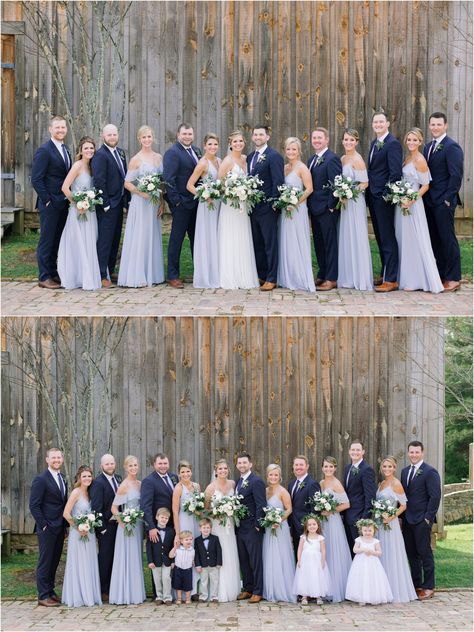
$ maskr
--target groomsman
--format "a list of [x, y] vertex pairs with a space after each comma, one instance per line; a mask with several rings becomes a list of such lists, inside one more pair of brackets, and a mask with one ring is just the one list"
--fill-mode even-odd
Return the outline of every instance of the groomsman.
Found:
[[144, 512], [144, 517], [145, 529], [148, 533], [149, 539], [154, 543], [158, 542], [158, 532], [156, 520], [156, 514], [158, 509], [165, 506], [171, 513], [169, 522], [169, 526], [173, 526], [172, 502], [173, 490], [178, 481], [176, 474], [169, 472], [169, 460], [166, 454], [159, 453], [155, 455], [153, 463], [154, 471], [142, 480], [141, 489], [141, 498], [140, 502], [141, 508]]
[[90, 498], [92, 510], [102, 513], [102, 525], [101, 529], [96, 531], [98, 546], [98, 559], [102, 599], [104, 601], [108, 600], [110, 581], [113, 563], [116, 536], [118, 524], [112, 517], [111, 507], [122, 478], [115, 473], [116, 469], [116, 465], [114, 457], [110, 454], [106, 454], [101, 457], [101, 468], [102, 472], [94, 481], [90, 489]]
[[459, 144], [447, 135], [447, 118], [445, 114], [440, 112], [434, 112], [429, 118], [429, 127], [432, 137], [432, 142], [424, 147], [424, 155], [427, 161], [432, 178], [429, 188], [423, 199], [424, 201], [431, 241], [439, 272], [445, 291], [451, 292], [459, 289], [461, 276], [461, 266], [459, 245], [455, 234], [454, 217], [456, 206], [461, 203], [459, 192], [463, 176], [463, 152]]
[[252, 464], [250, 455], [246, 452], [242, 452], [238, 456], [236, 466], [241, 474], [235, 489], [236, 494], [243, 496], [242, 503], [248, 510], [247, 516], [240, 521], [240, 525], [236, 529], [238, 553], [243, 584], [243, 589], [236, 599], [241, 600], [249, 599], [249, 603], [257, 603], [262, 600], [263, 590], [263, 562], [262, 557], [263, 535], [264, 529], [260, 527], [259, 521], [264, 515], [263, 509], [266, 505], [266, 493], [264, 481], [251, 471]]
[[271, 291], [276, 287], [278, 263], [278, 215], [274, 210], [269, 199], [279, 197], [278, 187], [284, 184], [284, 164], [283, 157], [268, 145], [270, 138], [269, 128], [264, 125], [256, 125], [253, 130], [252, 139], [256, 149], [247, 156], [248, 174], [257, 177], [264, 182], [259, 188], [265, 193], [265, 199], [254, 207], [250, 216], [251, 220], [252, 234], [258, 275], [262, 291]]
[[129, 192], [124, 188], [124, 184], [127, 167], [125, 152], [118, 147], [119, 135], [117, 127], [112, 124], [107, 124], [102, 131], [103, 144], [94, 155], [91, 162], [91, 168], [95, 188], [102, 190], [103, 206], [97, 206], [96, 211], [98, 226], [97, 252], [103, 288], [112, 288], [111, 278], [114, 274], [122, 230], [123, 218], [123, 210], [128, 207], [130, 196]]
[[36, 204], [40, 217], [40, 237], [37, 248], [37, 257], [39, 272], [39, 287], [58, 290], [61, 286], [57, 270], [57, 256], [61, 235], [67, 219], [68, 201], [61, 190], [65, 178], [72, 165], [72, 159], [64, 141], [68, 131], [65, 119], [60, 116], [54, 116], [50, 122], [49, 131], [51, 138], [37, 150], [34, 156], [32, 166], [32, 184], [38, 196]]
[[338, 269], [338, 223], [340, 212], [334, 208], [337, 201], [328, 185], [333, 182], [336, 176], [342, 174], [342, 164], [340, 158], [328, 148], [329, 140], [329, 131], [321, 126], [312, 131], [311, 142], [316, 153], [308, 160], [308, 165], [313, 181], [313, 193], [307, 198], [307, 204], [310, 215], [315, 250], [319, 269], [316, 281], [316, 289], [320, 291], [328, 291], [337, 287]]
[[320, 491], [320, 484], [309, 475], [309, 463], [306, 455], [296, 455], [293, 460], [293, 471], [295, 478], [289, 482], [288, 488], [292, 501], [292, 512], [288, 518], [295, 554], [296, 557], [300, 539], [303, 532], [302, 520], [310, 511], [307, 505], [308, 500], [313, 496], [315, 492]]
[[41, 474], [35, 477], [32, 483], [29, 506], [30, 511], [35, 521], [35, 531], [38, 537], [39, 553], [36, 575], [39, 605], [49, 607], [60, 606], [60, 600], [55, 591], [55, 578], [57, 569], [62, 552], [67, 525], [63, 515], [68, 493], [66, 481], [60, 471], [64, 461], [62, 452], [56, 448], [51, 448], [47, 451], [46, 460], [48, 468]]
[[177, 142], [165, 152], [163, 160], [163, 175], [166, 185], [165, 199], [169, 206], [172, 217], [172, 223], [168, 249], [168, 284], [174, 288], [181, 289], [185, 286], [180, 278], [180, 257], [183, 241], [187, 232], [190, 241], [191, 253], [193, 253], [195, 228], [198, 202], [187, 188], [187, 183], [201, 157], [199, 148], [193, 145], [194, 133], [193, 127], [183, 122], [178, 128], [177, 135]]
[[435, 521], [441, 498], [441, 483], [439, 474], [436, 469], [424, 461], [424, 445], [419, 441], [411, 441], [408, 446], [408, 457], [411, 464], [403, 469], [401, 475], [401, 482], [407, 497], [407, 510], [402, 514], [403, 528], [403, 535], [407, 554], [411, 569], [412, 580], [419, 599], [424, 600], [433, 597], [435, 585], [435, 567], [433, 554], [431, 546], [431, 536], [432, 526]]
[[389, 133], [390, 122], [384, 112], [376, 112], [372, 118], [372, 128], [376, 135], [370, 146], [368, 161], [368, 176], [369, 184], [366, 190], [366, 197], [382, 264], [381, 279], [375, 279], [374, 283], [376, 292], [389, 292], [398, 289], [398, 245], [395, 234], [394, 220], [395, 206], [385, 201], [382, 197], [387, 193], [386, 184], [402, 179], [403, 150], [401, 145], [397, 139]]
[[355, 441], [350, 444], [349, 453], [352, 462], [345, 467], [343, 483], [344, 487], [349, 499], [350, 507], [343, 512], [343, 518], [347, 538], [352, 557], [354, 557], [353, 547], [355, 539], [359, 535], [355, 523], [360, 519], [365, 518], [369, 518], [372, 507], [372, 501], [376, 496], [376, 480], [375, 473], [372, 467], [363, 459], [365, 452], [363, 443], [359, 441]]

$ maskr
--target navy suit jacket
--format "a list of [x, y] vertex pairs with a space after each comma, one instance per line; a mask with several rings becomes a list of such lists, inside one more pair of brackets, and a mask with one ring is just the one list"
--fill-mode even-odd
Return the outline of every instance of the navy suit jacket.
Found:
[[31, 513], [35, 521], [35, 531], [39, 530], [42, 531], [45, 526], [53, 533], [59, 534], [68, 527], [68, 523], [63, 517], [64, 508], [66, 504], [68, 493], [66, 480], [61, 473], [65, 487], [65, 494], [63, 498], [58, 485], [47, 468], [45, 471], [34, 478], [31, 488], [29, 507]]
[[[292, 512], [288, 518], [289, 522], [293, 529], [293, 533], [302, 534], [303, 532], [303, 527], [301, 522], [305, 515], [311, 513], [311, 509], [308, 505], [308, 500], [313, 496], [315, 492], [320, 491], [320, 484], [309, 475], [303, 481], [303, 485], [297, 492], [296, 489], [292, 499]], [[290, 481], [288, 487], [288, 491], [291, 495], [294, 485], [297, 479], [295, 478]]]
[[167, 525], [165, 529], [165, 536], [163, 542], [159, 533], [158, 535], [158, 541], [154, 544], [148, 537], [146, 541], [146, 551], [148, 563], [153, 563], [158, 567], [164, 566], [167, 567], [171, 566], [172, 560], [169, 556], [169, 554], [174, 545], [175, 531], [171, 526]]
[[343, 484], [349, 499], [350, 507], [343, 512], [345, 523], [349, 526], [353, 526], [356, 521], [360, 519], [369, 517], [372, 509], [372, 500], [375, 500], [377, 490], [375, 473], [372, 467], [363, 460], [358, 466], [359, 472], [350, 474], [349, 479], [349, 483], [347, 484], [347, 477], [349, 472], [352, 468], [352, 463], [346, 466], [344, 472]]
[[[127, 209], [130, 196], [129, 192], [124, 187], [124, 177], [114, 157], [109, 149], [103, 144], [93, 156], [91, 163], [91, 169], [95, 188], [102, 191], [103, 204], [102, 208], [110, 207], [115, 208], [119, 207]], [[127, 165], [124, 151], [120, 148], [116, 147], [121, 159], [125, 175], [127, 171]]]
[[[384, 140], [383, 148], [376, 149], [377, 138], [373, 140], [370, 146], [368, 161], [368, 176], [369, 184], [368, 189], [373, 196], [380, 198], [386, 193], [386, 184], [396, 182], [402, 178], [403, 150], [401, 144], [390, 132]], [[370, 156], [374, 147], [372, 162]]]
[[[146, 530], [150, 530], [156, 528], [156, 513], [159, 508], [166, 507], [171, 511], [172, 507], [172, 493], [168, 485], [166, 484], [158, 473], [155, 471], [142, 480], [140, 496], [140, 504], [141, 508], [144, 512], [144, 521]], [[171, 479], [175, 487], [178, 482], [176, 474], [168, 472], [168, 475]], [[173, 526], [173, 518], [171, 513], [169, 522], [169, 526]]]
[[[457, 204], [461, 204], [459, 193], [463, 176], [463, 151], [459, 144], [447, 136], [440, 142], [441, 148], [430, 155], [429, 168], [432, 178], [429, 189], [423, 198], [433, 206], [438, 206], [448, 202], [450, 208], [454, 210]], [[428, 160], [429, 147], [431, 145], [427, 144], [424, 149], [424, 157]]]
[[[334, 209], [337, 203], [337, 201], [329, 187], [325, 188], [328, 183], [332, 183], [335, 177], [342, 174], [342, 164], [340, 158], [328, 148], [322, 157], [322, 162], [316, 166], [315, 163], [311, 170], [311, 174], [313, 183], [313, 192], [307, 199], [307, 205], [310, 213], [314, 215], [321, 215], [329, 209]], [[315, 156], [313, 153], [307, 164], [308, 169]]]
[[195, 552], [195, 558], [194, 562], [196, 567], [209, 567], [222, 566], [222, 550], [218, 536], [211, 534], [209, 537], [209, 542], [207, 551], [204, 545], [204, 541], [202, 535], [198, 536], [195, 540], [194, 544]]
[[[61, 211], [66, 209], [69, 203], [61, 189], [68, 172], [63, 157], [53, 142], [49, 140], [38, 148], [33, 158], [31, 179], [32, 185], [38, 196], [36, 207], [40, 210], [45, 208], [48, 201], [55, 210]], [[72, 162], [69, 151], [67, 150], [71, 166]]]
[[423, 462], [408, 486], [407, 482], [410, 466], [405, 467], [401, 473], [401, 482], [407, 497], [407, 506], [406, 510], [402, 515], [403, 520], [410, 524], [417, 524], [426, 519], [431, 523], [436, 522], [436, 514], [438, 510], [441, 498], [441, 483], [439, 474], [436, 469], [425, 462]]
[[[97, 477], [95, 478], [90, 488], [90, 495], [91, 507], [94, 511], [102, 513], [102, 527], [98, 529], [98, 533], [105, 530], [112, 525], [116, 528], [118, 523], [115, 521], [110, 522], [112, 515], [111, 509], [115, 495], [114, 491], [111, 485], [105, 475], [102, 473]], [[115, 475], [118, 485], [121, 483], [121, 476]]]
[[255, 151], [251, 152], [247, 158], [247, 164], [249, 175], [254, 175], [264, 182], [259, 188], [265, 195], [265, 199], [253, 208], [253, 213], [261, 211], [273, 210], [268, 198], [278, 198], [280, 194], [278, 187], [285, 183], [284, 170], [284, 161], [281, 155], [271, 147], [267, 147], [254, 166], [251, 172], [250, 168]]
[[235, 492], [243, 497], [241, 503], [247, 507], [248, 511], [247, 516], [240, 521], [240, 529], [247, 530], [254, 528], [262, 529], [259, 521], [264, 515], [263, 508], [267, 505], [265, 484], [261, 478], [252, 472], [238, 491]]
[[[196, 166], [196, 163], [180, 142], [177, 142], [165, 152], [163, 160], [163, 176], [166, 188], [165, 199], [171, 207], [182, 207], [185, 209], [192, 210], [197, 206], [198, 202], [194, 197], [192, 193], [187, 190], [186, 185]], [[201, 157], [201, 150], [192, 144], [192, 148], [198, 159]]]

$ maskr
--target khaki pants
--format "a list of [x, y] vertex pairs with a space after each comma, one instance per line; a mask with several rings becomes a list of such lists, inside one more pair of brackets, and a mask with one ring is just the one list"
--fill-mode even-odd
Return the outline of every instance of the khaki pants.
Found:
[[156, 593], [156, 599], [160, 601], [172, 601], [171, 590], [171, 567], [167, 567], [163, 565], [163, 566], [151, 569]]
[[218, 589], [219, 569], [216, 567], [203, 567], [201, 573], [199, 574], [200, 580], [200, 588], [199, 597], [200, 601], [207, 601], [209, 597], [212, 600], [218, 600]]

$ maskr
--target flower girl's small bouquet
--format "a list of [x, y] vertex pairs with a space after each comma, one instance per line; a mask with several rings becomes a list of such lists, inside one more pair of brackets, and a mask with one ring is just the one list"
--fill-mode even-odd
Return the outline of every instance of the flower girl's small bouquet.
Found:
[[138, 177], [133, 183], [140, 192], [148, 194], [153, 204], [159, 204], [162, 193], [163, 183], [163, 177], [158, 173], [151, 173]]
[[223, 184], [222, 198], [227, 204], [243, 213], [242, 205], [246, 204], [248, 214], [252, 213], [252, 208], [265, 198], [265, 194], [257, 188], [264, 183], [256, 176], [240, 175], [230, 170], [225, 178]]
[[74, 523], [80, 535], [80, 540], [86, 543], [89, 539], [88, 537], [89, 533], [94, 533], [95, 529], [102, 526], [102, 519], [101, 521], [102, 514], [94, 511], [91, 511], [86, 514], [81, 514], [73, 518]]
[[191, 494], [190, 498], [187, 498], [183, 504], [183, 509], [187, 514], [192, 515], [200, 516], [205, 509], [205, 496], [204, 492], [196, 491]]
[[282, 509], [270, 506], [263, 507], [264, 515], [259, 521], [259, 524], [263, 527], [271, 530], [271, 534], [277, 536], [277, 529], [281, 526], [283, 519], [284, 510]]
[[392, 517], [396, 515], [398, 510], [397, 507], [393, 506], [388, 499], [376, 499], [372, 501], [372, 505], [371, 514], [373, 520], [378, 527], [383, 526], [383, 530], [391, 530], [390, 524], [384, 523], [384, 519]]
[[387, 203], [400, 205], [402, 214], [406, 216], [411, 215], [409, 208], [403, 205], [415, 200], [418, 199], [418, 192], [414, 190], [412, 185], [409, 181], [402, 179], [393, 183], [387, 183], [388, 193], [382, 197]]
[[104, 204], [101, 195], [103, 191], [93, 188], [91, 189], [83, 190], [72, 192], [72, 199], [78, 211], [77, 217], [78, 221], [88, 221], [87, 212], [95, 212], [95, 206]]
[[228, 518], [233, 518], [236, 526], [239, 526], [241, 520], [247, 515], [248, 511], [247, 507], [241, 503], [242, 495], [229, 495], [219, 498], [213, 497], [211, 500], [211, 505], [210, 516], [218, 520], [219, 524], [222, 526], [228, 526]]
[[194, 198], [206, 203], [209, 210], [215, 210], [216, 207], [214, 203], [222, 197], [223, 191], [223, 186], [221, 180], [214, 180], [211, 178], [204, 178], [199, 185], [196, 186], [196, 193]]
[[140, 509], [136, 508], [127, 508], [117, 514], [117, 515], [121, 520], [124, 524], [125, 530], [125, 536], [132, 536], [134, 532], [135, 526], [143, 519], [144, 515], [144, 511]]
[[304, 192], [296, 187], [284, 184], [277, 187], [280, 193], [279, 197], [274, 199], [272, 207], [276, 210], [280, 210], [285, 212], [286, 217], [292, 219], [300, 198], [301, 198]]
[[322, 188], [331, 188], [334, 197], [338, 199], [335, 209], [342, 210], [346, 208], [345, 204], [349, 200], [356, 200], [361, 192], [360, 187], [359, 189], [360, 182], [352, 179], [351, 176], [337, 175], [332, 183], [330, 182]]
[[331, 513], [335, 513], [338, 504], [340, 504], [332, 494], [328, 492], [318, 491], [312, 497], [308, 499], [307, 504], [311, 507], [311, 511], [315, 513], [321, 521], [327, 520], [327, 516], [321, 514], [324, 511]]

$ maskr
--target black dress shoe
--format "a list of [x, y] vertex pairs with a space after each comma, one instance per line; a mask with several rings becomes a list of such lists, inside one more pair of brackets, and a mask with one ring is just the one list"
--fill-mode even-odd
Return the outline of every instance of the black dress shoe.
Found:
[[200, 601], [199, 600], [199, 595], [197, 594], [195, 594], [191, 596], [191, 601], [196, 602]]

